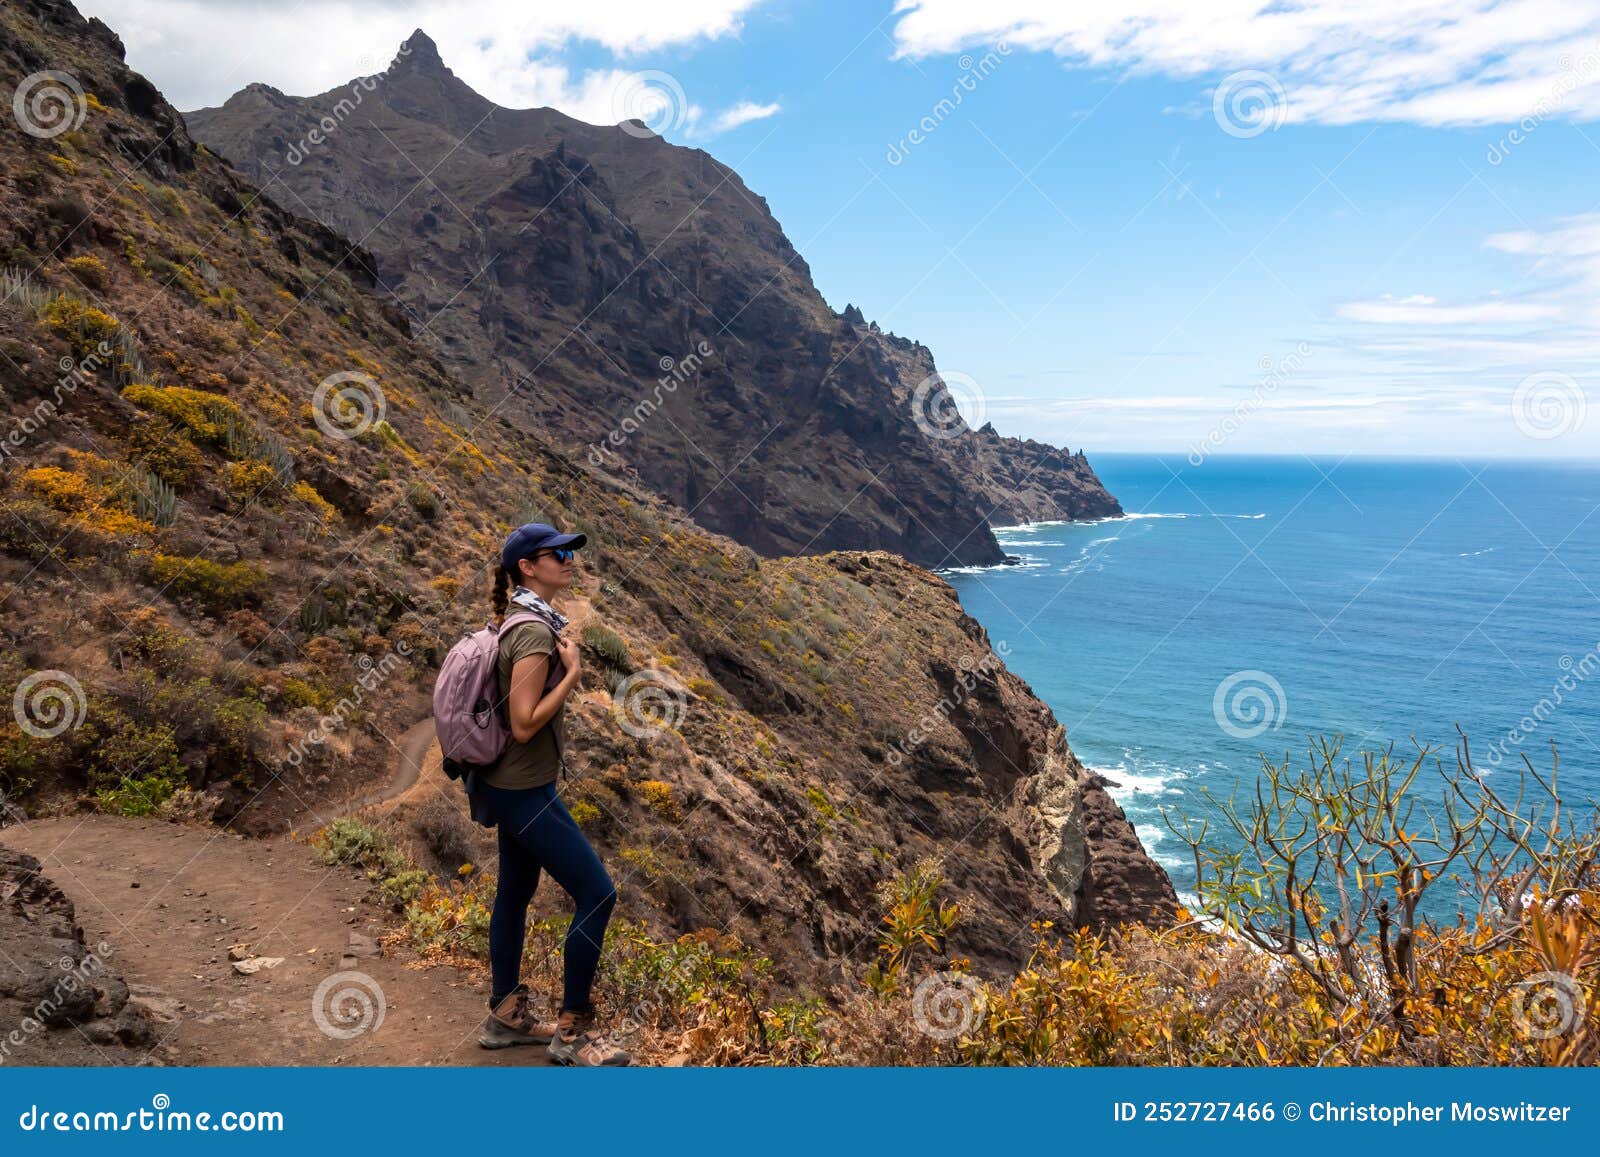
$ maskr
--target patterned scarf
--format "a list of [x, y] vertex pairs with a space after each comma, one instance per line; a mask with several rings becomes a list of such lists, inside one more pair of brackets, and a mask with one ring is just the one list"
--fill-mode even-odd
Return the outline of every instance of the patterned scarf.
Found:
[[568, 623], [568, 618], [554, 609], [548, 602], [535, 592], [520, 585], [514, 588], [509, 601], [519, 607], [537, 614], [551, 625], [553, 630], [559, 635]]

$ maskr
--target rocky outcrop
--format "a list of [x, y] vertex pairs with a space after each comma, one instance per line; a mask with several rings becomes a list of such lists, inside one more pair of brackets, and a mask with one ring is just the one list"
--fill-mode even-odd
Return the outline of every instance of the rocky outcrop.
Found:
[[1083, 766], [1067, 744], [1065, 729], [1057, 725], [1046, 744], [1043, 768], [1030, 785], [1029, 798], [1038, 857], [1047, 884], [1068, 908], [1076, 925], [1103, 927], [1129, 920], [1158, 924], [1170, 923], [1178, 903], [1170, 878], [1145, 851], [1125, 813], [1106, 790], [1100, 778]]
[[593, 127], [549, 109], [499, 109], [455, 77], [419, 30], [384, 72], [305, 99], [251, 84], [219, 107], [187, 114], [199, 139], [347, 236], [362, 238], [377, 253], [381, 278], [445, 362], [497, 409], [579, 446], [596, 469], [637, 476], [707, 526], [768, 555], [886, 548], [928, 567], [1002, 562], [990, 522], [1017, 517], [1091, 518], [1120, 510], [1081, 457], [988, 433], [932, 426], [924, 419], [933, 360], [926, 347], [883, 333], [852, 304], [841, 315], [829, 308], [764, 200], [705, 151], [671, 145], [638, 125]]
[[19, 1065], [145, 1064], [143, 1052], [155, 1042], [154, 1026], [141, 1005], [130, 1001], [128, 987], [116, 973], [113, 946], [103, 941], [90, 948], [76, 919], [73, 902], [42, 874], [37, 858], [0, 846], [0, 1063]]

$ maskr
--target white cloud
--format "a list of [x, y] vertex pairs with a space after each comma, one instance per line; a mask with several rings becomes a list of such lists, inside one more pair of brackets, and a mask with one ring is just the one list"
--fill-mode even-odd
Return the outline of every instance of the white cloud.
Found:
[[1282, 86], [1284, 122], [1401, 121], [1435, 126], [1507, 123], [1556, 115], [1600, 119], [1600, 7], [1591, 0], [1255, 0], [1121, 0], [1113, 5], [1044, 0], [896, 0], [896, 55], [920, 57], [996, 42], [1054, 54], [1075, 65], [1184, 78], [1217, 77], [1248, 68], [1269, 73]]
[[1561, 311], [1554, 303], [1490, 300], [1441, 307], [1433, 297], [1421, 295], [1407, 297], [1344, 303], [1338, 307], [1337, 314], [1346, 320], [1384, 325], [1443, 325], [1525, 323], [1554, 319]]
[[778, 113], [782, 107], [777, 103], [759, 104], [747, 101], [743, 101], [719, 115], [714, 122], [712, 131], [716, 133], [724, 132], [751, 122], [768, 118]]
[[[84, 13], [100, 17], [123, 37], [131, 65], [148, 75], [178, 107], [188, 109], [219, 104], [244, 85], [258, 80], [295, 95], [312, 95], [386, 68], [403, 40], [419, 27], [437, 42], [441, 56], [456, 75], [486, 97], [508, 107], [553, 107], [592, 124], [617, 123], [616, 98], [658, 54], [685, 51], [698, 43], [738, 34], [743, 19], [761, 0], [590, 0], [577, 4], [514, 4], [501, 0], [333, 0], [79, 0]], [[576, 46], [604, 48], [621, 65], [574, 71], [560, 55]], [[686, 98], [675, 123], [690, 131], [705, 118], [701, 106]], [[722, 119], [751, 106], [746, 102], [721, 114]]]

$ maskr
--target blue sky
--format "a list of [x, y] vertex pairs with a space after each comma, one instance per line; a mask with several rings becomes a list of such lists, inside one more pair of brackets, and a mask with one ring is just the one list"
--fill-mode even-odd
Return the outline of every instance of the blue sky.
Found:
[[1128, 0], [1096, 10], [1073, 2], [931, 0], [835, 3], [698, 0], [673, 5], [593, 2], [555, 14], [478, 0], [446, 6], [417, 0], [302, 5], [290, 0], [85, 0], [125, 37], [130, 58], [184, 108], [217, 103], [250, 80], [305, 94], [384, 67], [412, 26], [428, 29], [457, 75], [505, 105], [551, 104], [600, 124], [632, 111], [672, 140], [708, 149], [766, 198], [833, 307], [853, 301], [885, 328], [926, 342], [971, 418], [1075, 448], [1211, 453], [1278, 452], [1592, 458], [1600, 442], [1600, 46], [1600, 3], [1538, 0], [1320, 4], [1258, 0]]

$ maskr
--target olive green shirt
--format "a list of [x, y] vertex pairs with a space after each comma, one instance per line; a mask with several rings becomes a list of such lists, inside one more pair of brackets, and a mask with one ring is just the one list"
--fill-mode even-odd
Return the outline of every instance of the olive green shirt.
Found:
[[[565, 744], [564, 703], [552, 719], [526, 742], [511, 741], [493, 768], [484, 778], [492, 786], [504, 789], [522, 789], [544, 786], [557, 780], [560, 764], [560, 750]], [[527, 621], [515, 626], [500, 639], [496, 667], [497, 687], [501, 702], [508, 702], [513, 667], [518, 661], [531, 655], [549, 654], [553, 664], [556, 650], [555, 635], [544, 622]]]

